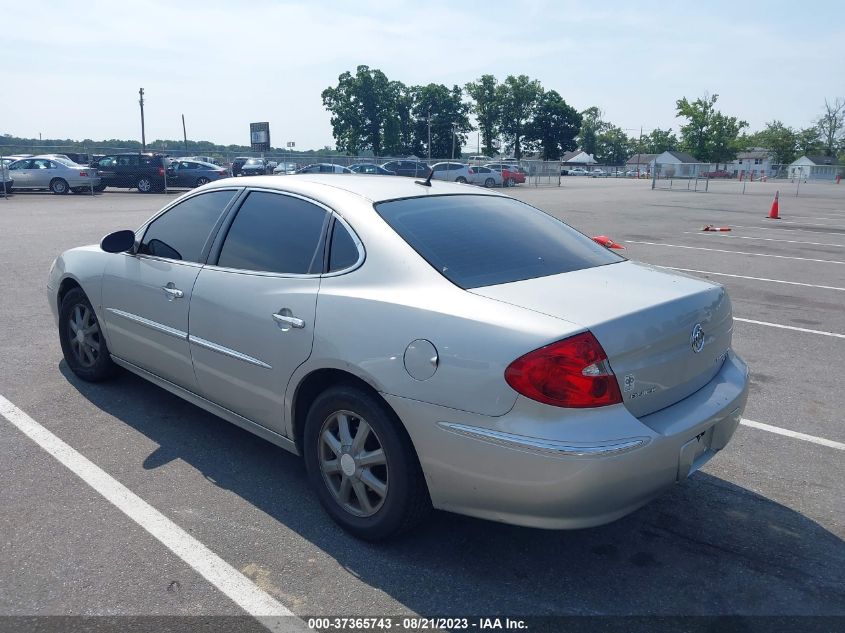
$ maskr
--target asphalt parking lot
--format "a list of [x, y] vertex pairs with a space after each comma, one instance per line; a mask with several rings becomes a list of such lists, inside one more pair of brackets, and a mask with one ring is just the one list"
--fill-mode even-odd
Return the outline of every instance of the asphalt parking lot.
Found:
[[[652, 191], [648, 181], [565, 178], [561, 188], [517, 188], [506, 192], [560, 217], [587, 234], [605, 234], [624, 245], [627, 257], [712, 279], [727, 286], [735, 308], [734, 348], [751, 365], [752, 387], [745, 418], [731, 444], [697, 474], [634, 514], [605, 527], [568, 532], [538, 531], [437, 513], [417, 531], [387, 544], [363, 544], [331, 523], [310, 491], [299, 459], [129, 374], [99, 386], [81, 382], [65, 366], [44, 294], [50, 261], [64, 249], [97, 241], [111, 230], [134, 228], [176, 194], [107, 193], [95, 196], [22, 193], [0, 201], [0, 320], [0, 395], [111, 476], [299, 617], [348, 615], [529, 616], [652, 615], [845, 616], [845, 388], [845, 185], [810, 185], [797, 197], [781, 196], [781, 221], [765, 219], [777, 183], [759, 183], [745, 196], [732, 192]], [[0, 416], [0, 615], [241, 615], [242, 607], [6, 420]], [[702, 233], [704, 224], [732, 227], [729, 233]]]

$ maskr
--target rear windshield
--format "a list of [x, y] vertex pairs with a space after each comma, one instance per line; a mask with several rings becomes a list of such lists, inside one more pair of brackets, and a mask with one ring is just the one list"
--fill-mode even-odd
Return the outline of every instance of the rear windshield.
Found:
[[506, 283], [579, 270], [624, 261], [622, 257], [601, 246], [561, 221], [531, 206], [510, 198], [474, 195], [451, 195], [422, 197], [384, 202], [375, 205], [376, 212], [430, 264], [454, 284], [465, 289]]

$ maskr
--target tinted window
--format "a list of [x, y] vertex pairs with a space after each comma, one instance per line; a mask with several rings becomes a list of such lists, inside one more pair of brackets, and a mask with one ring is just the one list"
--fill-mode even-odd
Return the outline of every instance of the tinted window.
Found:
[[282, 273], [303, 274], [319, 270], [321, 263], [316, 255], [327, 214], [325, 210], [311, 203], [290, 196], [261, 192], [251, 192], [241, 207], [227, 234], [218, 262], [219, 266], [238, 269]]
[[154, 221], [146, 230], [139, 253], [199, 263], [203, 248], [216, 222], [236, 192], [229, 190], [211, 192], [192, 197], [175, 206]]
[[462, 288], [480, 287], [545, 276], [623, 261], [621, 257], [604, 248], [560, 221], [528, 205], [512, 199], [489, 196], [464, 195], [460, 196], [434, 196], [385, 202], [376, 205], [377, 212], [401, 237], [446, 278]]
[[27, 169], [31, 168], [32, 162], [31, 160], [21, 160], [10, 165], [8, 169], [12, 170]]
[[347, 268], [353, 265], [357, 262], [359, 255], [358, 250], [353, 239], [347, 230], [341, 223], [336, 221], [334, 225], [329, 260], [329, 272], [340, 270]]

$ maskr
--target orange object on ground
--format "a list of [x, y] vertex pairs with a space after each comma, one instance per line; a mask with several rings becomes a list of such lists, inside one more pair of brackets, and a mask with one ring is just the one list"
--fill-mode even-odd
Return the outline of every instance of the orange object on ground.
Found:
[[769, 219], [780, 219], [779, 212], [779, 191], [777, 191], [773, 201], [768, 218]]
[[712, 225], [705, 225], [702, 229], [702, 231], [711, 232], [727, 232], [733, 230], [729, 227], [716, 227]]
[[625, 247], [615, 242], [607, 236], [603, 235], [598, 235], [591, 238], [597, 243], [607, 248], [612, 249], [625, 249]]

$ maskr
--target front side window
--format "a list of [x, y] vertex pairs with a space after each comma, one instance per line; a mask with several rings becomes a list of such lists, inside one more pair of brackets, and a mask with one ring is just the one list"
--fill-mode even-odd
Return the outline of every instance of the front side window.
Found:
[[206, 193], [191, 197], [173, 207], [153, 221], [146, 230], [138, 253], [178, 260], [193, 262], [201, 262], [204, 248], [213, 228], [236, 192], [231, 189]]
[[8, 169], [15, 170], [30, 169], [33, 161], [29, 160], [22, 160], [11, 164]]
[[254, 271], [290, 274], [303, 274], [319, 272], [322, 264], [322, 256], [318, 251], [328, 214], [323, 208], [299, 198], [278, 194], [254, 191], [250, 193], [240, 208], [225, 238], [217, 264], [222, 267]]
[[622, 257], [601, 246], [561, 221], [531, 206], [510, 198], [474, 195], [444, 195], [413, 198], [377, 203], [375, 210], [402, 238], [442, 275], [463, 289], [500, 284], [563, 273], [623, 261]]

